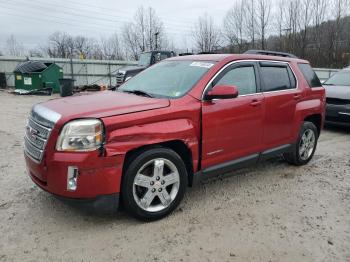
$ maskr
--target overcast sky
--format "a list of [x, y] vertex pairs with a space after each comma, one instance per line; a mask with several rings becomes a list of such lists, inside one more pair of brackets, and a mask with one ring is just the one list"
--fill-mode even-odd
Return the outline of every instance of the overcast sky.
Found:
[[170, 39], [174, 41], [175, 45], [181, 48], [192, 47], [192, 39], [193, 24], [201, 14], [207, 13], [212, 16], [217, 24], [220, 25], [226, 12], [233, 4], [234, 0], [222, 0], [218, 1], [208, 0], [178, 0], [174, 1], [164, 0], [101, 0], [97, 1], [89, 0], [29, 0], [0, 0], [0, 50], [4, 50], [7, 38], [12, 34], [28, 49], [44, 45], [49, 35], [57, 30], [67, 32], [74, 35], [77, 34], [95, 38], [105, 37], [116, 31], [119, 33], [124, 23], [131, 20], [137, 8], [142, 5], [145, 7], [151, 6], [156, 10], [157, 14], [163, 22], [167, 33]]

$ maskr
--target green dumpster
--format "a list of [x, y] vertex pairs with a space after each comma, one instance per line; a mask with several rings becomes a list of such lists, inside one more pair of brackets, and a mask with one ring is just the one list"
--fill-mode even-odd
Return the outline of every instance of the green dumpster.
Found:
[[27, 61], [16, 66], [14, 71], [15, 77], [15, 85], [16, 89], [32, 90], [36, 90], [48, 87], [51, 87], [55, 93], [59, 93], [60, 89], [59, 79], [63, 78], [63, 71], [61, 67], [54, 63], [45, 63], [38, 61]]

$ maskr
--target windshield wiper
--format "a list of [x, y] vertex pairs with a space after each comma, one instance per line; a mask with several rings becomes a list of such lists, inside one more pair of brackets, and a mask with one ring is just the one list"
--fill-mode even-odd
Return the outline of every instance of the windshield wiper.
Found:
[[153, 98], [154, 96], [149, 93], [146, 92], [141, 90], [122, 90], [123, 92], [130, 93], [137, 95], [148, 97]]

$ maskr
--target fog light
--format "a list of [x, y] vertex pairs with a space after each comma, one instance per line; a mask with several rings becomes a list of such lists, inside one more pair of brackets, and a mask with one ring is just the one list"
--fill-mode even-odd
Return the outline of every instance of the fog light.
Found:
[[75, 191], [77, 188], [78, 170], [78, 168], [76, 167], [70, 166], [68, 167], [67, 184], [67, 190], [71, 191]]

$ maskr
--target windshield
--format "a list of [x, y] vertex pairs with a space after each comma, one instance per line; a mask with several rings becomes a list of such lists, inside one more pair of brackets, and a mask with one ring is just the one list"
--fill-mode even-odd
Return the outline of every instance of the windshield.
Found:
[[146, 67], [150, 65], [152, 53], [142, 53], [139, 58], [138, 65], [140, 66], [144, 66]]
[[140, 91], [154, 97], [159, 97], [176, 98], [185, 95], [201, 78], [214, 64], [214, 62], [205, 62], [183, 61], [165, 61], [159, 63], [140, 73], [122, 85], [118, 90], [126, 92], [135, 91]]
[[330, 78], [326, 81], [325, 81], [324, 85], [331, 85], [346, 86], [350, 86], [350, 70], [344, 70], [337, 73], [336, 73]]

